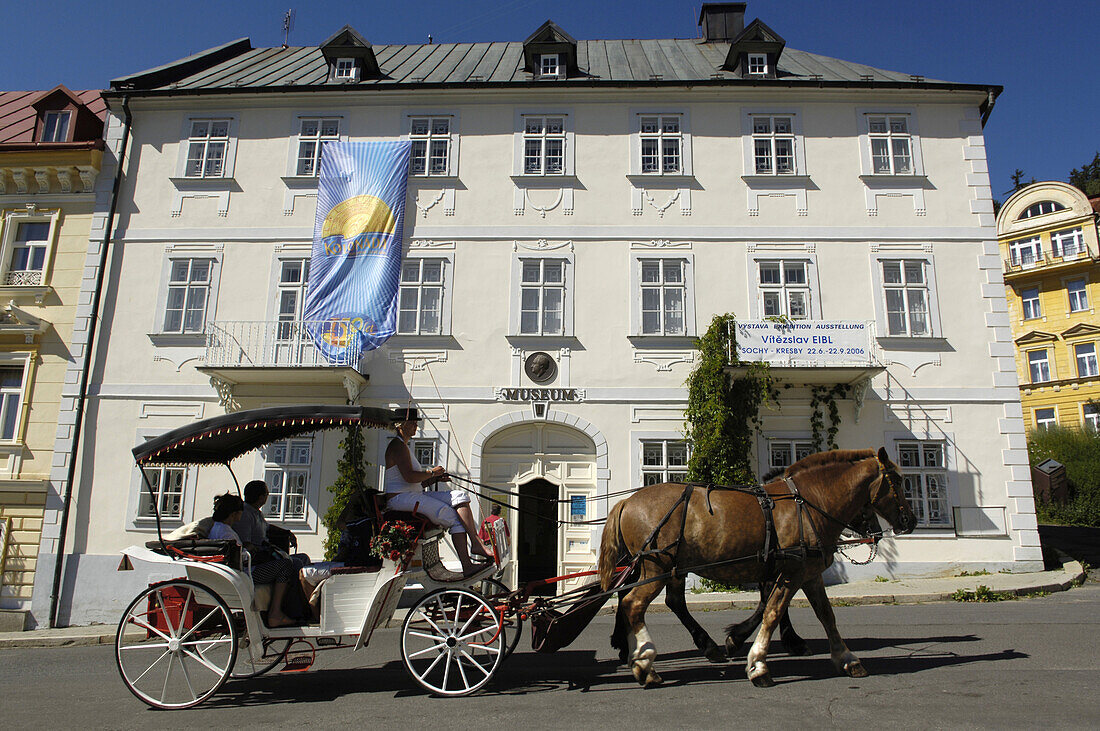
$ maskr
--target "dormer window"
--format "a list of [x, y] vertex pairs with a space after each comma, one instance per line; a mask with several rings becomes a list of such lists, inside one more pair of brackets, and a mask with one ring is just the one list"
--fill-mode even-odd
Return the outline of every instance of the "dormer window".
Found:
[[353, 58], [338, 58], [335, 63], [334, 74], [334, 78], [340, 80], [354, 80], [355, 76], [355, 63]]
[[71, 116], [71, 111], [55, 111], [53, 112], [47, 112], [43, 115], [42, 142], [64, 142], [68, 141], [68, 134]]
[[561, 78], [560, 56], [556, 53], [540, 55], [540, 67], [539, 78]]
[[767, 63], [767, 58], [766, 54], [748, 54], [748, 74], [754, 76], [762, 76], [766, 75], [768, 70]]

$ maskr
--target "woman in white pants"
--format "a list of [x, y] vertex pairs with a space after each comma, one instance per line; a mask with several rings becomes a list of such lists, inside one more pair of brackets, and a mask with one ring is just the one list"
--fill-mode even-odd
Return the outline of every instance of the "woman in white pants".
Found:
[[397, 436], [387, 445], [384, 490], [387, 496], [386, 509], [398, 511], [415, 512], [451, 532], [456, 554], [466, 575], [474, 573], [482, 568], [471, 561], [469, 551], [491, 559], [491, 555], [479, 538], [470, 507], [470, 497], [464, 490], [425, 491], [425, 487], [440, 481], [449, 481], [444, 468], [437, 466], [425, 469], [410, 451], [408, 443], [418, 429], [419, 416], [416, 409], [410, 408], [402, 413], [403, 420], [397, 424]]

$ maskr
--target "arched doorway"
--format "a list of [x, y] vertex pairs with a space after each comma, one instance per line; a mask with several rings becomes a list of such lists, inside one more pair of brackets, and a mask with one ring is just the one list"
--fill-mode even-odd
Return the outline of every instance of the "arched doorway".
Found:
[[[489, 495], [521, 508], [523, 512], [505, 510], [505, 518], [511, 528], [514, 560], [510, 572], [503, 578], [510, 587], [517, 587], [523, 582], [591, 569], [595, 561], [589, 525], [559, 526], [555, 521], [583, 520], [595, 516], [587, 513], [589, 500], [597, 495], [597, 459], [595, 442], [584, 432], [571, 426], [546, 422], [529, 422], [506, 427], [493, 433], [485, 440], [481, 451], [480, 478], [485, 483], [507, 489], [512, 495], [487, 491]], [[559, 584], [548, 591], [563, 591], [574, 587]]]

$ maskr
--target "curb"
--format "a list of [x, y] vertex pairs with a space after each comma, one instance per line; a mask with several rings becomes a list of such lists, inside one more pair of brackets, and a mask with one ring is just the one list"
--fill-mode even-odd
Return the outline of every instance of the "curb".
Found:
[[[117, 628], [105, 625], [91, 627], [70, 629], [0, 633], [0, 650], [7, 649], [51, 648], [114, 645]], [[910, 604], [953, 601], [954, 591], [883, 594], [845, 595], [839, 592], [829, 597], [833, 606], [852, 606]], [[1067, 590], [1080, 584], [1087, 576], [1081, 563], [1069, 558], [1062, 565], [1062, 579], [1024, 586], [993, 590], [1002, 593], [1010, 593], [1022, 597], [1040, 592], [1053, 593]], [[689, 609], [701, 611], [751, 610], [757, 606], [758, 596], [754, 593], [742, 592], [733, 596], [719, 593], [688, 595], [687, 602]], [[386, 627], [400, 626], [407, 609], [398, 609]], [[671, 613], [663, 602], [653, 602], [646, 611], [653, 613]], [[607, 616], [615, 613], [617, 607], [612, 604], [601, 608], [599, 615]], [[803, 597], [790, 602], [793, 607], [809, 607], [808, 603]], [[959, 589], [968, 589], [964, 585], [971, 582], [959, 582]]]

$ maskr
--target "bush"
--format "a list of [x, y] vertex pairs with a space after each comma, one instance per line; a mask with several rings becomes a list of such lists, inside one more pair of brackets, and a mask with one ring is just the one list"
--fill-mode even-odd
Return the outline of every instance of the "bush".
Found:
[[1052, 458], [1065, 465], [1070, 491], [1069, 500], [1063, 505], [1036, 502], [1039, 522], [1094, 526], [1100, 526], [1100, 433], [1072, 428], [1053, 427], [1048, 430], [1037, 430], [1029, 434], [1028, 443], [1030, 464], [1037, 464], [1048, 458]]

